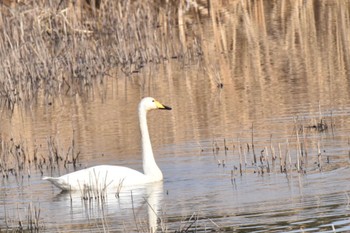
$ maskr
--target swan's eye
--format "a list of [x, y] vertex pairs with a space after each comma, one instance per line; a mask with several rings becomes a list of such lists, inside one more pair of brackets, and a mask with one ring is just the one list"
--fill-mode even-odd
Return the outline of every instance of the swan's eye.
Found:
[[152, 102], [155, 102], [155, 100], [152, 100]]

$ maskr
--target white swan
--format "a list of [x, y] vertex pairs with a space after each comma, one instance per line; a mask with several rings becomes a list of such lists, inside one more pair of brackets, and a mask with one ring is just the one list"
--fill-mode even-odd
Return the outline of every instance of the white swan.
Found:
[[161, 171], [157, 165], [154, 158], [150, 139], [148, 129], [146, 116], [148, 111], [154, 109], [158, 109], [171, 110], [171, 108], [160, 103], [151, 97], [144, 97], [139, 104], [138, 110], [141, 134], [142, 146], [143, 169], [144, 173], [126, 167], [107, 165], [101, 165], [92, 167], [67, 174], [60, 177], [43, 177], [44, 180], [47, 180], [62, 190], [78, 190], [93, 189], [98, 190], [113, 189], [117, 189], [123, 186], [129, 186], [140, 185], [153, 182], [160, 181], [164, 178]]

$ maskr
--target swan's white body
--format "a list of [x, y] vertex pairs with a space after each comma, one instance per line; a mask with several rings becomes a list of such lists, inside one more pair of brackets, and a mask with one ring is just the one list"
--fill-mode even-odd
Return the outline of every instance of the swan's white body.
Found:
[[161, 104], [152, 97], [146, 97], [141, 100], [138, 110], [141, 134], [142, 147], [143, 169], [144, 173], [126, 167], [107, 165], [101, 165], [92, 167], [67, 174], [60, 177], [44, 177], [43, 179], [49, 181], [62, 190], [76, 190], [95, 189], [99, 190], [112, 189], [118, 189], [125, 186], [135, 186], [160, 181], [163, 179], [162, 173], [155, 161], [152, 148], [147, 125], [147, 111], [154, 109], [163, 109], [170, 110], [171, 108]]

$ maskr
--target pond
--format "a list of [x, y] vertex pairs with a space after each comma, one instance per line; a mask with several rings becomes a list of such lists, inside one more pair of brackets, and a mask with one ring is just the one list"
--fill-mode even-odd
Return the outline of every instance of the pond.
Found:
[[[48, 101], [43, 90], [39, 93], [37, 102], [26, 108], [16, 104], [10, 114], [3, 110], [0, 124], [2, 138], [0, 204], [0, 230], [26, 230], [48, 232], [212, 232], [339, 232], [350, 231], [350, 186], [348, 180], [350, 176], [350, 109], [349, 86], [348, 20], [349, 12], [342, 10], [350, 4], [344, 1], [344, 5], [331, 1], [327, 4], [316, 1], [269, 3], [265, 1], [248, 2], [241, 1], [226, 8], [212, 1], [210, 13], [199, 18], [201, 25], [186, 23], [195, 34], [201, 28], [206, 36], [202, 44], [202, 57], [194, 59], [170, 59], [158, 64], [149, 64], [131, 75], [126, 75], [118, 69], [112, 70], [102, 80], [96, 80], [85, 92], [58, 96]], [[153, 96], [162, 103], [172, 107], [172, 111], [153, 111], [148, 114], [148, 124], [156, 161], [163, 173], [164, 181], [135, 188], [122, 188], [120, 192], [109, 192], [99, 196], [75, 192], [62, 192], [47, 181], [42, 180], [42, 176], [57, 176], [99, 164], [121, 165], [142, 171], [142, 163], [137, 106], [142, 96]], [[189, 14], [184, 13], [184, 20], [193, 20]]]

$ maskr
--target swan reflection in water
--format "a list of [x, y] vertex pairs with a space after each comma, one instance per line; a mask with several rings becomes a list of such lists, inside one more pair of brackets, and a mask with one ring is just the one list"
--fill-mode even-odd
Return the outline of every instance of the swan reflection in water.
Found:
[[[53, 202], [61, 208], [66, 209], [71, 222], [62, 227], [80, 228], [81, 229], [90, 225], [101, 227], [104, 231], [145, 232], [156, 232], [162, 228], [161, 213], [161, 203], [163, 199], [163, 181], [151, 183], [151, 184], [128, 187], [123, 187], [119, 193], [110, 191], [99, 196], [83, 196], [87, 194], [79, 191], [71, 192], [63, 191], [55, 196]], [[56, 219], [59, 216], [51, 216]], [[62, 217], [67, 219], [67, 215]]]

